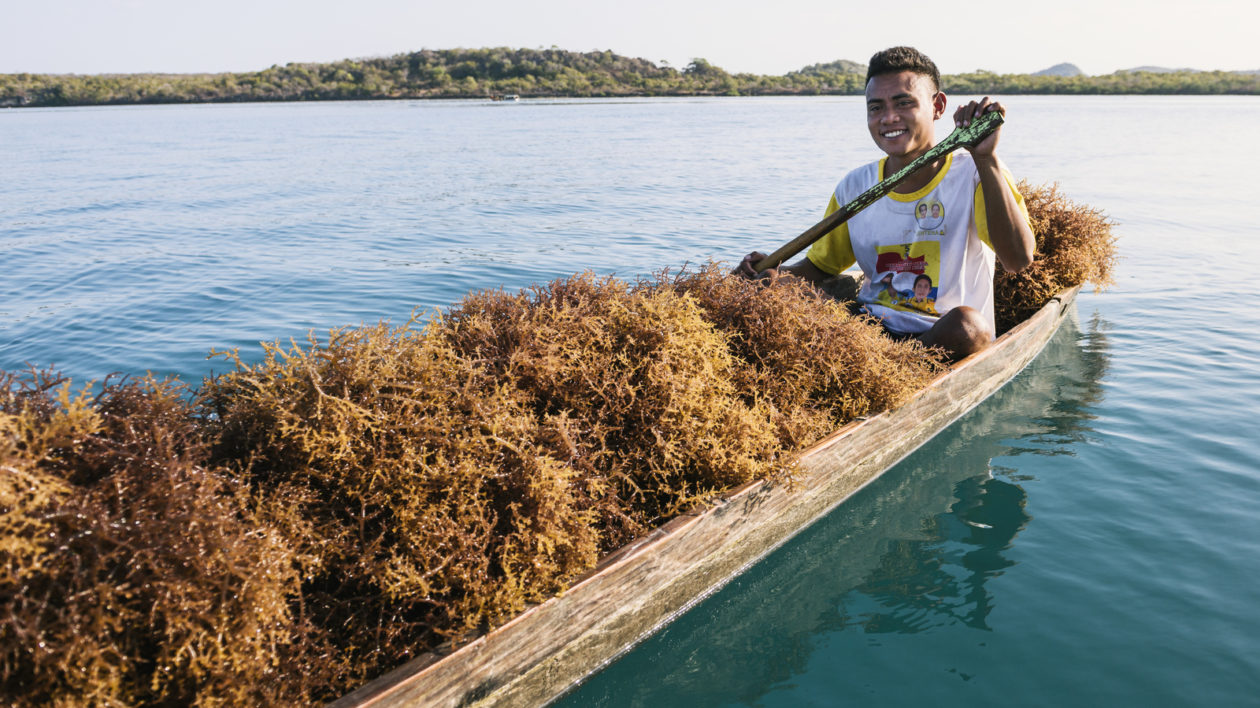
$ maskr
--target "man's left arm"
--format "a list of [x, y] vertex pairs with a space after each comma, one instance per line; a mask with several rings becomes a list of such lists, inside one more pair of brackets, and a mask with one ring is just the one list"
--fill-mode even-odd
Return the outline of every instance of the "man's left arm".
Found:
[[[1035, 249], [1034, 235], [1010, 185], [1004, 175], [996, 151], [1001, 131], [1000, 127], [978, 144], [969, 148], [979, 175], [990, 242], [1004, 269], [1009, 272], [1021, 270], [1032, 263]], [[1005, 115], [1005, 109], [1001, 104], [986, 97], [980, 101], [974, 101], [957, 108], [954, 118], [957, 126], [969, 125], [970, 121], [987, 112], [996, 110]]]

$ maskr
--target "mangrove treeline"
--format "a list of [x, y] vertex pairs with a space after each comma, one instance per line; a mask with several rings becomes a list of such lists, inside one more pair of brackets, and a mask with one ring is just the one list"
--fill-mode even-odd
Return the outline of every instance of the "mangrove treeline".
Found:
[[[780, 76], [730, 73], [699, 57], [681, 69], [639, 58], [622, 57], [610, 51], [581, 53], [558, 49], [476, 49], [426, 50], [389, 57], [321, 63], [292, 63], [253, 72], [206, 74], [104, 74], [98, 75], [0, 74], [0, 107], [225, 102], [429, 98], [491, 98], [513, 94], [525, 97], [594, 97], [732, 95], [861, 95], [865, 66], [848, 60], [814, 65]], [[960, 94], [1260, 94], [1260, 74], [1233, 72], [1122, 72], [1098, 76], [1049, 76], [980, 72], [944, 76], [945, 89]]]

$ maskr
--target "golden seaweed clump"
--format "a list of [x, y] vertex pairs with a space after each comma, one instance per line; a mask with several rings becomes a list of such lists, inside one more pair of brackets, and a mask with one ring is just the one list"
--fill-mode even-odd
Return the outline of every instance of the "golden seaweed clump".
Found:
[[1019, 188], [1025, 199], [1036, 240], [1036, 258], [1030, 266], [1016, 273], [1008, 273], [999, 268], [995, 275], [995, 316], [999, 335], [1032, 315], [1062, 289], [1091, 282], [1098, 291], [1110, 285], [1117, 256], [1112, 221], [1098, 209], [1075, 203], [1065, 197], [1055, 185], [1032, 186], [1022, 181]]
[[540, 442], [548, 437], [510, 383], [497, 380], [483, 364], [455, 350], [443, 339], [409, 325], [395, 328], [383, 325], [333, 331], [326, 343], [267, 347], [264, 361], [249, 366], [234, 357], [236, 370], [204, 384], [199, 405], [219, 425], [218, 459], [238, 463], [261, 492], [293, 508], [311, 522], [309, 535], [290, 539], [319, 559], [302, 584], [305, 610], [337, 646], [348, 668], [333, 686], [333, 696], [443, 641], [500, 621], [563, 588], [567, 579], [593, 565], [599, 552], [588, 483]]
[[797, 451], [848, 421], [899, 405], [943, 369], [941, 357], [914, 341], [894, 342], [872, 318], [850, 314], [845, 304], [826, 297], [805, 282], [794, 278], [753, 282], [725, 276], [723, 270], [712, 264], [696, 272], [684, 272], [671, 279], [663, 275], [658, 278], [658, 286], [668, 286], [695, 299], [709, 322], [728, 336], [732, 353], [740, 363], [736, 373], [736, 388], [768, 406], [786, 448]]
[[16, 705], [191, 705], [300, 704], [310, 700], [303, 686], [329, 678], [291, 617], [289, 601], [298, 590], [297, 559], [276, 525], [233, 478], [202, 465], [204, 450], [191, 411], [176, 385], [152, 380], [106, 386], [95, 400], [85, 392], [72, 395], [69, 384], [48, 371], [0, 377], [0, 697]]
[[[265, 345], [263, 360], [250, 364], [227, 352], [235, 368], [191, 393], [175, 381], [107, 382], [95, 397], [47, 371], [0, 375], [0, 700], [16, 705], [305, 705], [336, 697], [416, 655], [499, 623], [561, 591], [601, 557], [675, 516], [749, 481], [786, 478], [801, 450], [848, 421], [898, 406], [926, 385], [944, 366], [938, 351], [887, 338], [878, 324], [793, 278], [747, 282], [711, 266], [631, 283], [584, 273], [517, 293], [477, 292], [428, 322], [333, 330], [325, 341]], [[1096, 210], [1070, 203], [1053, 187], [1022, 187], [1037, 236], [1038, 259], [1025, 271], [995, 275], [999, 332], [1031, 314], [1065, 286], [1109, 283], [1115, 259], [1111, 222]]]
[[762, 406], [741, 396], [734, 377], [739, 362], [728, 351], [726, 337], [707, 323], [695, 301], [668, 288], [636, 287], [619, 280], [583, 274], [514, 294], [483, 292], [468, 296], [442, 321], [443, 335], [462, 355], [483, 361], [494, 378], [512, 387], [543, 423], [555, 454], [582, 471], [599, 514], [603, 550], [612, 549], [717, 492], [783, 471], [788, 461]]

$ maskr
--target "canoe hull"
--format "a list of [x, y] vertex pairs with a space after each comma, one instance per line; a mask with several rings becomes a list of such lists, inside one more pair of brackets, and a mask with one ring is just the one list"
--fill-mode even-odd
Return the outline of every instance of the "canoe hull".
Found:
[[560, 596], [531, 608], [497, 629], [450, 653], [424, 655], [334, 702], [331, 706], [537, 706], [551, 701], [711, 593], [876, 478], [1001, 387], [1034, 359], [1057, 329], [1080, 291], [1078, 287], [1063, 292], [1032, 317], [1001, 337], [985, 351], [961, 361], [901, 407], [844, 426], [802, 454], [799, 474], [790, 486], [755, 482], [733, 491], [709, 507], [677, 518], [612, 554]]

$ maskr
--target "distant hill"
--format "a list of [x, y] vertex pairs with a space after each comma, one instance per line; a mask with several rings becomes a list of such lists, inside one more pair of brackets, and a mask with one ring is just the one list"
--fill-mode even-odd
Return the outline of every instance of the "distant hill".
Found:
[[818, 76], [828, 74], [865, 74], [868, 65], [852, 61], [842, 59], [835, 61], [810, 65], [789, 74]]
[[1084, 75], [1084, 72], [1075, 65], [1071, 63], [1060, 63], [1046, 69], [1033, 73], [1034, 76], [1063, 76], [1068, 77]]
[[1116, 73], [1131, 73], [1138, 72], [1161, 73], [1200, 73], [1200, 70], [1187, 68], [1172, 68], [1153, 66], [1142, 66], [1134, 68], [1116, 71]]

